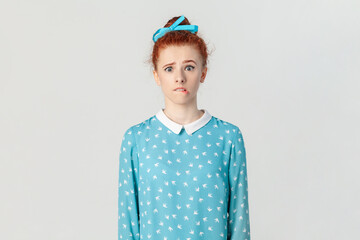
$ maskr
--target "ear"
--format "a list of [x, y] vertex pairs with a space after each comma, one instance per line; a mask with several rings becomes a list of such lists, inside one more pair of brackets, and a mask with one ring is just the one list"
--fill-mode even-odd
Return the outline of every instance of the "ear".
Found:
[[159, 79], [159, 77], [156, 71], [157, 70], [153, 70], [153, 73], [155, 81], [159, 87], [161, 84], [161, 83]]
[[206, 77], [207, 71], [207, 67], [203, 67], [205, 68], [202, 70], [201, 78], [200, 82], [203, 83]]

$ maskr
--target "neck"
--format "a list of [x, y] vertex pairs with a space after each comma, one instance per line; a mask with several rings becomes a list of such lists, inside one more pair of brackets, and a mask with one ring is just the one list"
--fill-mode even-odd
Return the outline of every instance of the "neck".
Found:
[[166, 104], [165, 102], [165, 108], [163, 108], [163, 111], [166, 116], [173, 121], [179, 124], [184, 125], [195, 121], [199, 119], [203, 116], [204, 112], [204, 111], [198, 109], [196, 104], [188, 105], [170, 104]]

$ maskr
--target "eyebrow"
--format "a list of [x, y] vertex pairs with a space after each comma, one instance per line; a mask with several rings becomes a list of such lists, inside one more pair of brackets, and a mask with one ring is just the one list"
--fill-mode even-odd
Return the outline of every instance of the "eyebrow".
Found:
[[[197, 65], [195, 61], [190, 59], [191, 60], [184, 60], [183, 63], [193, 62], [196, 66]], [[163, 66], [163, 68], [167, 66], [173, 65], [176, 63], [174, 62], [166, 64]]]

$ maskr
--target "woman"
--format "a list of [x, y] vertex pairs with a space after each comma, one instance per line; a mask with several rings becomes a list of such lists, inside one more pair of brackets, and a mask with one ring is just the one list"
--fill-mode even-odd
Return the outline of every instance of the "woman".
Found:
[[200, 83], [204, 82], [207, 70], [207, 48], [202, 38], [197, 35], [197, 25], [191, 25], [187, 19], [182, 16], [172, 18], [164, 27], [156, 32], [153, 37], [154, 44], [152, 56], [153, 72], [157, 85], [161, 87], [165, 100], [165, 108], [161, 108], [156, 114], [142, 122], [128, 128], [123, 137], [120, 151], [119, 164], [118, 221], [118, 239], [195, 240], [202, 239], [211, 240], [215, 239], [250, 240], [250, 230], [247, 181], [246, 157], [242, 133], [237, 126], [213, 116], [205, 109], [197, 109], [197, 93]]

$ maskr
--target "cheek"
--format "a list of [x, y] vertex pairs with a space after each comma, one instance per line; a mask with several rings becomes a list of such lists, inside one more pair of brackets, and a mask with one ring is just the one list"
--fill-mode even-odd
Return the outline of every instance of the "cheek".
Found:
[[197, 74], [193, 76], [192, 75], [191, 84], [193, 87], [197, 87], [201, 84], [200, 80], [201, 82], [201, 74]]
[[161, 86], [164, 91], [168, 91], [172, 90], [173, 86], [172, 87], [171, 81], [167, 80], [169, 79], [163, 78], [161, 80]]

